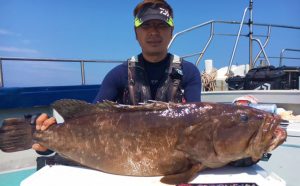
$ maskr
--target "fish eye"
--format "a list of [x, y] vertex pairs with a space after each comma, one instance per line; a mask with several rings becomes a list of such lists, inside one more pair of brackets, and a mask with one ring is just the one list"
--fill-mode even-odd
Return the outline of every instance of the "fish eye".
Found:
[[240, 119], [242, 122], [247, 122], [248, 120], [248, 116], [245, 114], [241, 114]]

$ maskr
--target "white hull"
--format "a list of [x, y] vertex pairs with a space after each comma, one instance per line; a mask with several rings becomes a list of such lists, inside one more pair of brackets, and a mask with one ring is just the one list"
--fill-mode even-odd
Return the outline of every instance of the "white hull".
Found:
[[236, 91], [222, 91], [202, 92], [202, 94], [201, 101], [206, 102], [230, 103], [235, 99], [235, 98], [246, 95], [251, 95], [255, 97], [259, 100], [260, 103], [272, 103], [277, 104], [278, 107], [282, 107], [286, 110], [293, 110], [295, 115], [299, 115], [300, 113], [300, 90], [240, 90]]
[[[286, 181], [288, 186], [298, 186], [300, 182], [299, 172], [300, 158], [300, 137], [298, 136], [288, 136], [287, 141], [282, 145], [273, 151], [272, 154], [271, 158], [266, 162], [261, 161], [260, 160], [259, 165], [269, 172], [273, 172], [280, 176], [280, 177]], [[300, 129], [300, 122], [298, 125], [298, 129], [299, 129]], [[298, 130], [298, 134], [299, 134], [299, 130]]]
[[[160, 182], [161, 176], [153, 177], [145, 177], [123, 176], [108, 174], [103, 172], [80, 168], [69, 167], [65, 166], [53, 166], [51, 167], [47, 166], [42, 169], [36, 173], [24, 180], [21, 184], [21, 186], [54, 186], [52, 185], [61, 186], [69, 185], [76, 186], [87, 185], [91, 186], [108, 185], [117, 186], [121, 185], [140, 186], [140, 185], [147, 186], [168, 186]], [[255, 183], [261, 186], [285, 186], [286, 182], [276, 175], [263, 170], [260, 166], [256, 165], [255, 166], [243, 168], [227, 167], [219, 168], [221, 169], [207, 170], [202, 172], [190, 183], [206, 184], [210, 183], [222, 185], [226, 183]]]

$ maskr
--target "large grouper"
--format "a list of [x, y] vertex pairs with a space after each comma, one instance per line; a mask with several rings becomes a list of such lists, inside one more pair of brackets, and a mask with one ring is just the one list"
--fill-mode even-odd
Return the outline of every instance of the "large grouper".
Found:
[[279, 126], [281, 120], [279, 116], [252, 108], [244, 106], [237, 106], [226, 104], [206, 103], [202, 102], [181, 104], [157, 102], [135, 106], [121, 105], [106, 101], [102, 103], [92, 104], [77, 100], [60, 100], [53, 103], [52, 107], [63, 117], [64, 122], [50, 126], [46, 131], [36, 131], [34, 126], [30, 125], [28, 120], [15, 118], [5, 119], [0, 130], [0, 149], [5, 152], [12, 152], [31, 148], [33, 143], [39, 143], [67, 158], [75, 161], [86, 167], [113, 174], [137, 176], [164, 176], [160, 181], [170, 184], [186, 183], [190, 181], [203, 169], [221, 167], [233, 161], [249, 157], [254, 161], [259, 160], [263, 154], [272, 150], [284, 142], [287, 136], [286, 131]]

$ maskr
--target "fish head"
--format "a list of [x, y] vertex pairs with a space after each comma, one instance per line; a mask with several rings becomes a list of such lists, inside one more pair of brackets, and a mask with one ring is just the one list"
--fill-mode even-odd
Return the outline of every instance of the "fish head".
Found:
[[252, 108], [245, 106], [233, 106], [233, 108], [229, 109], [228, 112], [224, 111], [224, 118], [222, 119], [223, 123], [216, 126], [216, 129], [213, 136], [214, 148], [219, 158], [231, 161], [247, 157], [251, 157], [254, 162], [260, 159], [264, 153], [268, 152], [274, 149], [284, 142], [287, 136], [286, 131], [279, 126], [281, 120], [280, 116], [260, 110]]
[[263, 154], [274, 149], [285, 141], [287, 134], [283, 129], [279, 127], [281, 120], [279, 116], [257, 109], [245, 106], [238, 106], [223, 104], [202, 103], [199, 110], [201, 118], [199, 122], [188, 127], [184, 131], [178, 141], [177, 148], [178, 149], [185, 152], [190, 159], [202, 162], [204, 164], [208, 167], [220, 167], [232, 161], [238, 160], [243, 158], [250, 157], [254, 160], [257, 160], [261, 158]]

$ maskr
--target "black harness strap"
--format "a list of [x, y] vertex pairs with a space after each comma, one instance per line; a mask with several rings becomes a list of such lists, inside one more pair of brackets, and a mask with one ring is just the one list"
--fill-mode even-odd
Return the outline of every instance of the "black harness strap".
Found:
[[[145, 74], [145, 71], [143, 63], [138, 62], [138, 57], [136, 56], [128, 60], [128, 90], [125, 90], [123, 97], [123, 104], [129, 104], [136, 105], [141, 102], [146, 102], [151, 99], [151, 93], [149, 83]], [[183, 94], [180, 86], [183, 74], [182, 73], [182, 69], [181, 65], [182, 59], [177, 56], [172, 55], [170, 58], [170, 64], [168, 69], [167, 67], [164, 77], [164, 79], [158, 88], [156, 93], [155, 100], [169, 102], [169, 101], [176, 102], [182, 102]]]
[[165, 101], [168, 102], [168, 101], [175, 102], [181, 102], [182, 100], [181, 96], [178, 96], [178, 94], [181, 94], [180, 84], [182, 79], [183, 74], [182, 73], [181, 62], [181, 58], [180, 58], [177, 56], [172, 55], [170, 60], [171, 62], [169, 68], [167, 69], [164, 82], [160, 85], [157, 91], [155, 100]]

